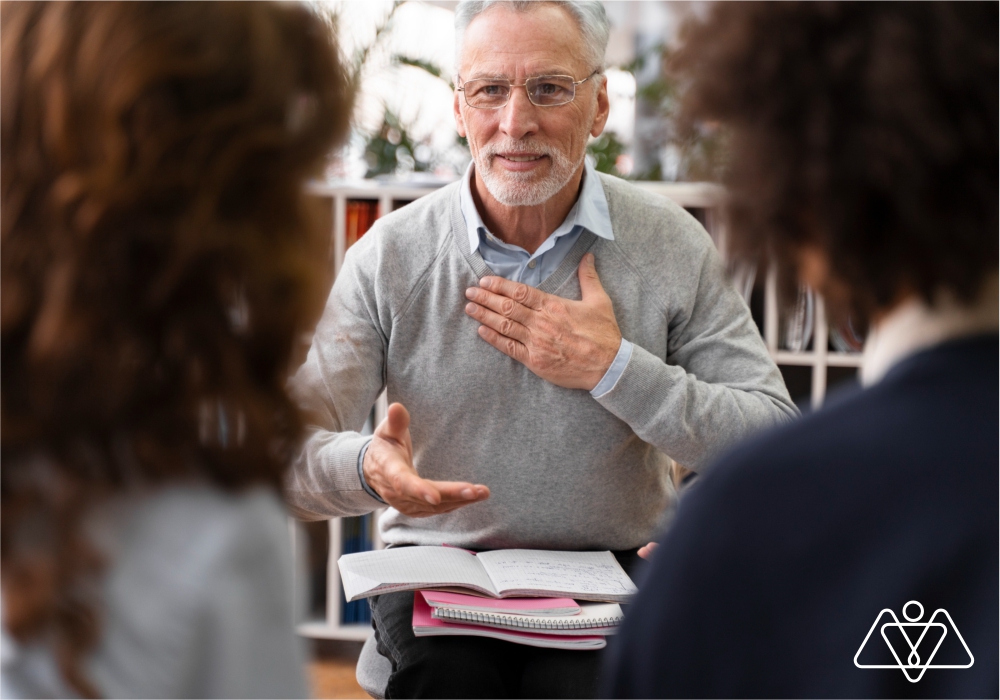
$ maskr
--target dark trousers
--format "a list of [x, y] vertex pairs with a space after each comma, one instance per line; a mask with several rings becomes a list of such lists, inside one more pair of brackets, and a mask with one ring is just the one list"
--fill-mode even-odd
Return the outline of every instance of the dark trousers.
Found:
[[[391, 661], [393, 670], [386, 689], [386, 698], [594, 698], [599, 687], [600, 651], [579, 651], [537, 648], [494, 639], [468, 636], [415, 637], [412, 630], [413, 591], [381, 595], [370, 599], [378, 652]], [[613, 553], [634, 580], [639, 561], [635, 550]]]

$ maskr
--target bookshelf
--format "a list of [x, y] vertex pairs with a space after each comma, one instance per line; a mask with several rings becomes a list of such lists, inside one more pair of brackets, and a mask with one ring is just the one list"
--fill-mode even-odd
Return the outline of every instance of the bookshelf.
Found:
[[[354, 641], [365, 641], [371, 633], [371, 626], [367, 623], [349, 623], [342, 620], [345, 603], [341, 590], [337, 560], [342, 552], [341, 544], [345, 518], [335, 518], [319, 524], [329, 532], [325, 568], [325, 583], [324, 610], [318, 612], [308, 606], [313, 597], [311, 589], [316, 580], [307, 576], [307, 582], [297, 582], [296, 591], [306, 599], [298, 601], [299, 618], [298, 631], [301, 636], [317, 639], [334, 639]], [[300, 523], [293, 523], [293, 546], [299, 561], [312, 559], [307, 548], [316, 542], [309, 536], [306, 526]], [[374, 548], [381, 548], [376, 526], [372, 530]], [[370, 522], [377, 523], [376, 513], [368, 517]]]
[[[830, 386], [855, 376], [861, 363], [861, 353], [833, 350], [823, 299], [816, 295], [812, 301], [812, 340], [800, 350], [785, 349], [782, 340], [782, 324], [788, 314], [779, 306], [777, 271], [772, 266], [762, 274], [756, 274], [744, 294], [770, 353], [781, 370], [792, 397], [801, 408], [820, 407]], [[362, 641], [372, 634], [370, 623], [344, 622], [344, 601], [336, 562], [343, 550], [347, 519], [335, 518], [323, 523], [292, 523], [293, 543], [299, 563], [297, 571], [308, 570], [309, 574], [295, 587], [300, 593], [298, 630], [304, 637]], [[347, 183], [314, 183], [309, 186], [309, 193], [323, 200], [332, 221], [334, 275], [339, 274], [347, 248], [375, 219], [437, 189], [433, 186], [411, 186], [364, 181]], [[723, 257], [727, 258], [727, 230], [720, 206], [723, 194], [721, 187], [706, 183], [636, 182], [637, 186], [670, 199], [694, 214], [708, 231]], [[384, 393], [374, 406], [365, 430], [369, 433], [385, 416], [387, 401]], [[377, 530], [379, 511], [370, 516], [371, 548], [382, 547]]]
[[339, 272], [348, 246], [348, 211], [350, 204], [359, 202], [370, 203], [375, 209], [378, 218], [418, 198], [434, 191], [437, 187], [385, 185], [372, 180], [347, 183], [311, 183], [307, 189], [312, 195], [327, 200], [332, 212], [333, 228], [333, 260], [335, 274]]

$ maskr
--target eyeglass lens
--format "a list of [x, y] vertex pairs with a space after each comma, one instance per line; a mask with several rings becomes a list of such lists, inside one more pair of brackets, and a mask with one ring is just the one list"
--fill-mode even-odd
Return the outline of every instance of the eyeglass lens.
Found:
[[[525, 86], [529, 100], [536, 106], [556, 106], [568, 103], [574, 99], [576, 86], [571, 76], [540, 76], [526, 79]], [[478, 79], [465, 82], [463, 86], [467, 102], [471, 106], [477, 108], [502, 108], [508, 102], [512, 88], [510, 81], [505, 79]]]

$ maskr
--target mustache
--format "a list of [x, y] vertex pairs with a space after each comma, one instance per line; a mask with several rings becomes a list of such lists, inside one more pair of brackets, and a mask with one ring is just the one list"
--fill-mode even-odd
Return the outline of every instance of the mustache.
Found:
[[542, 143], [539, 143], [529, 139], [506, 139], [499, 142], [492, 142], [484, 145], [480, 150], [482, 156], [493, 157], [505, 153], [529, 153], [533, 155], [552, 156], [552, 149]]

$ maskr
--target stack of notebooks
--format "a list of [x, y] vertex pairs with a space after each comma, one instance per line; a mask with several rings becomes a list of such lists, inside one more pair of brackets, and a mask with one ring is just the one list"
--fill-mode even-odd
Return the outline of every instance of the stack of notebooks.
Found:
[[417, 591], [414, 596], [413, 630], [416, 637], [449, 635], [490, 637], [532, 646], [571, 649], [599, 649], [605, 646], [605, 637], [615, 632], [623, 617], [619, 603], [578, 603], [570, 598], [515, 598], [495, 601], [468, 595], [436, 591]]
[[619, 603], [627, 602], [637, 589], [610, 552], [568, 552], [537, 550], [497, 550], [478, 554], [451, 547], [404, 547], [342, 556], [338, 562], [347, 601], [390, 592], [414, 590], [413, 628], [415, 636], [485, 636], [533, 646], [587, 650], [604, 648], [607, 635], [614, 633], [623, 616]]

